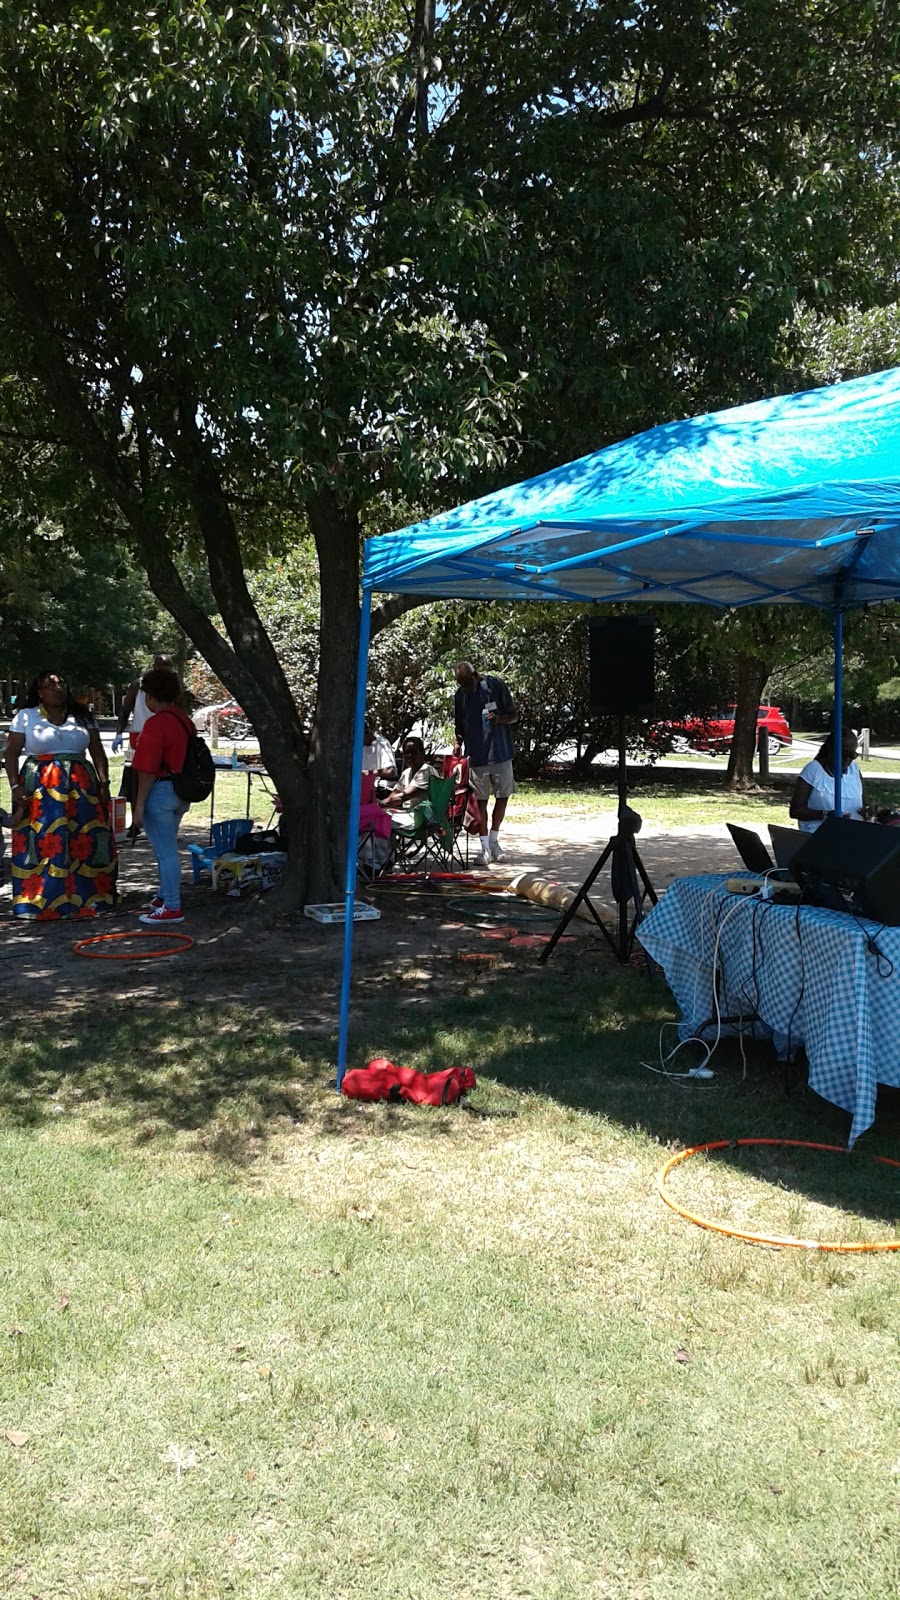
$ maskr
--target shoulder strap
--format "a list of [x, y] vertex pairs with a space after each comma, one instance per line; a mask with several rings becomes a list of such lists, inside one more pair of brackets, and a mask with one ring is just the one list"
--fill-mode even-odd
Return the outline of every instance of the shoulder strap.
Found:
[[[175, 715], [179, 724], [183, 729], [183, 725], [175, 707], [171, 705], [160, 705], [160, 711], [157, 715], [161, 712], [169, 712]], [[171, 777], [179, 776], [169, 766], [168, 770]], [[188, 740], [190, 741], [191, 733], [184, 729], [187, 733]]]

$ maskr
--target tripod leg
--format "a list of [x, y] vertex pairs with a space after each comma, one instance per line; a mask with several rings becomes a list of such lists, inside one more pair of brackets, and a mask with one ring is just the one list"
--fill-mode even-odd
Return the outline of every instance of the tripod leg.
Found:
[[649, 878], [637, 848], [634, 845], [632, 848], [633, 858], [643, 884], [646, 895], [654, 905], [658, 903], [658, 897]]
[[634, 868], [627, 839], [620, 834], [616, 841], [616, 860], [618, 871], [619, 898], [618, 903], [618, 937], [616, 954], [621, 964], [627, 962], [630, 947], [629, 928], [629, 903], [635, 896]]
[[605, 927], [588, 897], [591, 887], [614, 849], [615, 840], [610, 840], [600, 858], [563, 914], [553, 933], [549, 942], [538, 958], [540, 964], [545, 964], [556, 944], [582, 903], [586, 902], [596, 922], [605, 931]]

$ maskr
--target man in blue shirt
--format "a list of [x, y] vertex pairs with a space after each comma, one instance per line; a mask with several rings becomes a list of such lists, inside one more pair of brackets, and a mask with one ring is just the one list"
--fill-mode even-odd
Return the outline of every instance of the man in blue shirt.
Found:
[[[469, 762], [469, 776], [478, 816], [482, 863], [486, 866], [505, 859], [498, 837], [509, 799], [515, 792], [513, 769], [513, 742], [509, 729], [518, 719], [510, 693], [504, 681], [497, 676], [479, 674], [470, 662], [458, 662], [455, 671], [457, 687], [454, 705], [457, 755], [463, 745]], [[494, 797], [490, 833], [488, 829], [488, 802], [492, 790]]]

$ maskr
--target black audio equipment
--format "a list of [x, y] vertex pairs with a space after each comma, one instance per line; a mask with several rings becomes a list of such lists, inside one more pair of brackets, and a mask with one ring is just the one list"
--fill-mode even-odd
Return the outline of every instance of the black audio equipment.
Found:
[[596, 714], [652, 716], [655, 708], [654, 617], [649, 616], [596, 618], [590, 620], [590, 709]]
[[847, 910], [890, 926], [900, 926], [900, 829], [879, 824], [866, 824], [842, 818], [831, 817], [826, 819], [807, 839], [790, 863], [790, 870], [811, 902]]

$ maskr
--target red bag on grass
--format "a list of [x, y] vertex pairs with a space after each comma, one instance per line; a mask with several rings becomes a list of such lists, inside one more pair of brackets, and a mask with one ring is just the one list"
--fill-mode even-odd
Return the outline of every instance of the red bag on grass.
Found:
[[430, 1073], [397, 1066], [385, 1058], [375, 1058], [366, 1068], [349, 1070], [343, 1078], [342, 1091], [347, 1097], [372, 1101], [385, 1100], [437, 1105], [455, 1104], [464, 1093], [476, 1087], [475, 1074], [470, 1067], [457, 1067]]

